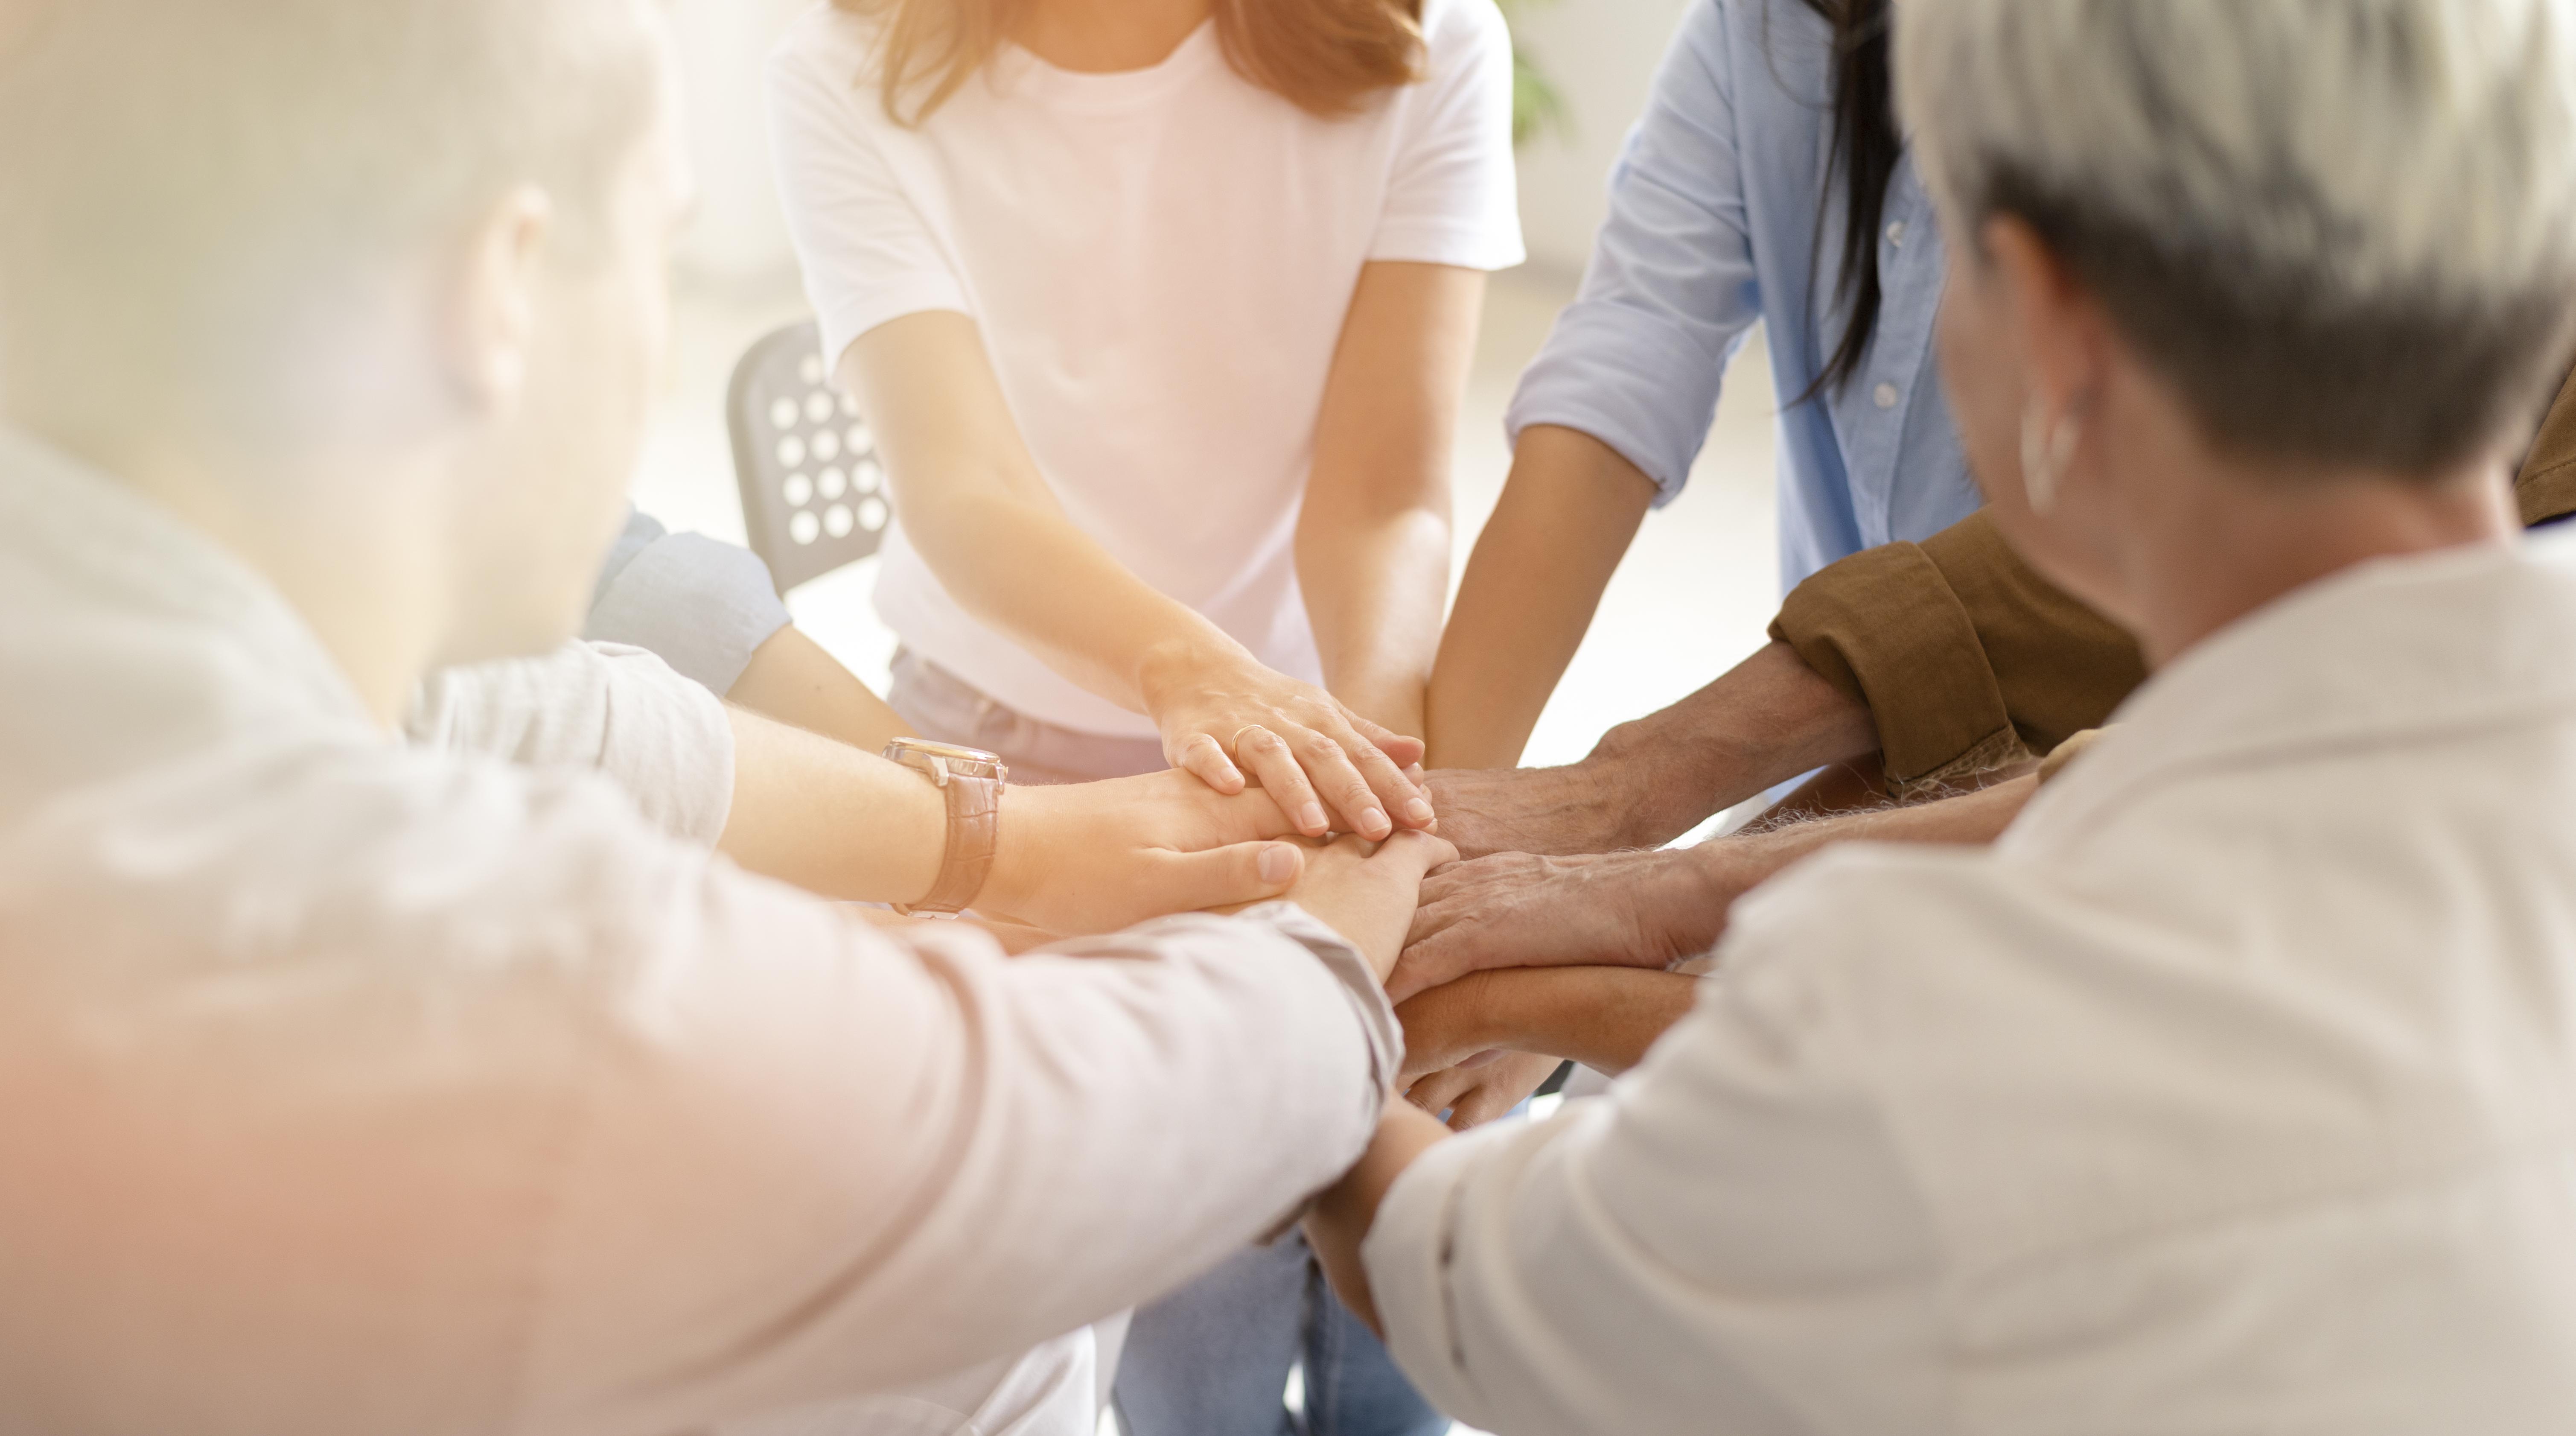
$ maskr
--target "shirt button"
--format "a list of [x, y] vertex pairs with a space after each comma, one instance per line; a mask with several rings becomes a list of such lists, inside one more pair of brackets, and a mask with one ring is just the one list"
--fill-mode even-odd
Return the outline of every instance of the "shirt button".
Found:
[[1897, 388], [1891, 383], [1881, 383], [1876, 388], [1873, 395], [1876, 406], [1882, 410], [1893, 410], [1901, 397]]
[[1891, 246], [1902, 246], [1907, 227], [1903, 221], [1897, 221], [1889, 223], [1886, 229], [1887, 240]]

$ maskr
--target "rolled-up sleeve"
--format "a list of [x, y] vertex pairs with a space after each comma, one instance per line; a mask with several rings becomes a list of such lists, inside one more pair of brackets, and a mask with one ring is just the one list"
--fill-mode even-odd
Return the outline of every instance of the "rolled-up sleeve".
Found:
[[1983, 510], [1922, 544], [1899, 543], [1865, 551], [1822, 569], [1791, 592], [1771, 629], [1773, 637], [1794, 647], [1811, 669], [1873, 712], [1888, 778], [1900, 789], [1937, 785], [2053, 746], [2075, 733], [2099, 726], [2146, 678], [2143, 659], [2130, 635], [2041, 578], [2015, 555]]
[[1659, 486], [1659, 504], [1679, 495], [1713, 421], [1724, 369], [1761, 311], [1726, 53], [1731, 44], [1718, 3], [1698, 0], [1662, 63], [1647, 109], [1629, 138], [1612, 178], [1609, 215], [1599, 234], [1581, 290], [1523, 379], [1505, 420], [1513, 441], [1529, 426], [1554, 425], [1587, 433], [1621, 454]]
[[2576, 374], [2571, 374], [2545, 419], [2524, 462], [2516, 484], [2522, 521], [2529, 527], [2562, 520], [2576, 510]]
[[405, 736], [416, 745], [500, 759], [527, 767], [596, 770], [617, 784], [660, 831], [699, 847], [712, 847], [722, 836], [732, 803], [735, 751], [731, 722], [716, 696], [640, 647], [575, 642], [543, 656], [443, 670], [425, 680], [405, 717]]
[[1234, 918], [1187, 916], [1013, 960], [975, 930], [932, 924], [890, 932], [848, 922], [815, 903], [720, 871], [681, 901], [646, 904], [629, 937], [641, 955], [597, 1052], [554, 1202], [552, 1250], [535, 1284], [548, 1295], [529, 1376], [548, 1430], [684, 1430], [719, 1416], [884, 1389], [1014, 1352], [1172, 1289], [1248, 1242], [1349, 1166], [1369, 1141], [1401, 1046], [1393, 1014], [1360, 954], [1300, 910], [1276, 905]]
[[766, 565], [749, 550], [693, 533], [670, 533], [651, 516], [635, 510], [602, 572], [585, 629], [587, 639], [651, 650], [681, 674], [721, 696], [734, 688], [759, 648], [791, 620]]

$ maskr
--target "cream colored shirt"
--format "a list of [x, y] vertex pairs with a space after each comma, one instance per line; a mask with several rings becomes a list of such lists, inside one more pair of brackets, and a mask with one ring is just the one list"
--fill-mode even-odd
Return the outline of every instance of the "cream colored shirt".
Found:
[[135, 495], [25, 441], [0, 435], [0, 944], [0, 1408], [10, 1429], [48, 1433], [673, 1433], [895, 1387], [1018, 1353], [1175, 1285], [1261, 1231], [1347, 1164], [1368, 1138], [1400, 1047], [1393, 1019], [1359, 955], [1291, 907], [1237, 920], [1187, 917], [1067, 949], [1110, 961], [1006, 959], [971, 931], [898, 940], [656, 831], [601, 774], [409, 748], [373, 726], [298, 616], [251, 574]]
[[1365, 1252], [1394, 1351], [1431, 1400], [1496, 1433], [2028, 1433], [2464, 1433], [2554, 1436], [2576, 1430], [2576, 644], [2576, 547], [2547, 541], [2369, 565], [2299, 591], [2205, 642], [2142, 689], [2096, 746], [2039, 794], [1993, 852], [1864, 846], [1829, 852], [1741, 903], [1702, 1002], [1609, 1097], [1439, 1147], [1394, 1186]]

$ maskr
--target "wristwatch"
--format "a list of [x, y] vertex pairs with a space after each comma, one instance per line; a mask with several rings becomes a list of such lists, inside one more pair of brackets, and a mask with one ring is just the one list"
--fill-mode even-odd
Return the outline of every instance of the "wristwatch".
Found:
[[917, 903], [893, 905], [905, 916], [952, 916], [968, 908], [981, 891], [993, 865], [998, 845], [998, 809], [1008, 770], [999, 757], [990, 752], [913, 738], [897, 738], [887, 745], [883, 757], [923, 774], [944, 793], [947, 818], [945, 846], [939, 874], [928, 896]]

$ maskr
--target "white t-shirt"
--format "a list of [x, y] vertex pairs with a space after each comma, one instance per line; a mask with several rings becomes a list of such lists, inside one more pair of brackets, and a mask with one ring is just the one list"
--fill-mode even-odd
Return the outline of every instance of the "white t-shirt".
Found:
[[[771, 64], [772, 119], [790, 220], [832, 363], [865, 331], [910, 313], [951, 309], [975, 318], [1031, 454], [1074, 522], [1147, 583], [1201, 612], [1277, 670], [1313, 681], [1321, 670], [1293, 564], [1293, 538], [1330, 365], [1362, 265], [1405, 260], [1492, 270], [1521, 262], [1512, 150], [1510, 40], [1492, 0], [1423, 0], [1428, 74], [1346, 119], [1321, 120], [1235, 73], [1210, 23], [1154, 68], [1110, 75], [1065, 72], [1012, 45], [916, 130], [889, 120], [874, 81], [873, 24], [819, 4], [798, 19]], [[1099, 734], [1152, 737], [1151, 722], [1083, 689], [963, 611], [898, 529], [886, 543], [877, 607], [907, 646], [1006, 704], [1041, 720]]]

